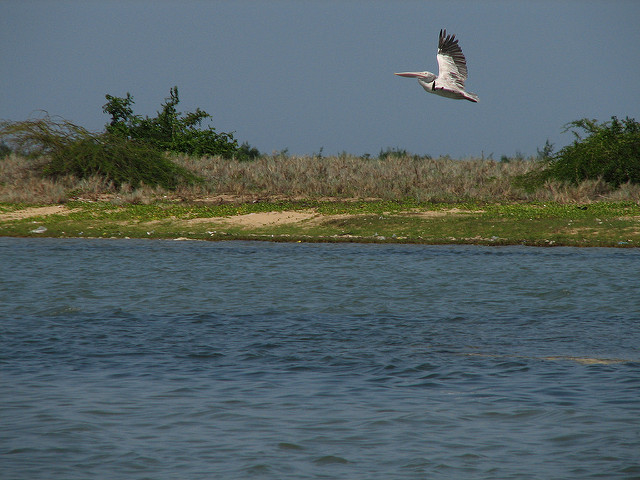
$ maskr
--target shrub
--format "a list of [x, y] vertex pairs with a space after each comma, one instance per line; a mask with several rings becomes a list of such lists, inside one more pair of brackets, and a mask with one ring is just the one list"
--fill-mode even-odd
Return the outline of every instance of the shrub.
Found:
[[3, 158], [11, 154], [12, 153], [12, 149], [4, 142], [0, 142], [0, 158]]
[[548, 139], [545, 142], [545, 144], [542, 149], [538, 148], [537, 151], [537, 159], [540, 160], [548, 161], [552, 158], [553, 154], [554, 146]]
[[128, 92], [124, 98], [106, 95], [107, 102], [103, 107], [103, 111], [111, 116], [111, 121], [106, 127], [107, 132], [123, 138], [144, 142], [159, 150], [198, 156], [209, 155], [219, 155], [225, 158], [237, 157], [243, 159], [251, 159], [260, 155], [260, 151], [245, 144], [239, 146], [232, 133], [218, 132], [212, 127], [200, 129], [202, 121], [212, 116], [198, 108], [193, 112], [183, 114], [177, 111], [179, 100], [178, 89], [175, 85], [170, 91], [170, 96], [166, 99], [156, 117], [151, 118], [133, 114], [133, 98]]
[[387, 147], [386, 151], [381, 149], [381, 150], [378, 156], [379, 160], [385, 160], [395, 158], [399, 158], [408, 157], [412, 155], [405, 149]]
[[30, 120], [19, 122], [5, 122], [0, 125], [0, 139], [7, 140], [16, 148], [18, 153], [29, 156], [46, 156], [48, 160], [43, 165], [42, 172], [45, 176], [56, 177], [72, 175], [80, 179], [84, 179], [99, 175], [119, 186], [126, 183], [136, 187], [145, 184], [149, 186], [161, 186], [172, 190], [182, 183], [193, 183], [198, 179], [190, 172], [174, 163], [161, 152], [145, 143], [135, 140], [129, 140], [109, 132], [94, 134], [81, 127], [64, 120], [54, 120], [47, 115], [43, 119]]
[[260, 152], [257, 148], [249, 146], [248, 142], [243, 142], [240, 146], [237, 152], [234, 157], [239, 160], [253, 160], [261, 156]]
[[[542, 180], [553, 179], [577, 184], [585, 180], [596, 180], [600, 178], [613, 186], [617, 187], [625, 183], [640, 183], [640, 123], [628, 117], [621, 121], [613, 116], [610, 122], [599, 124], [594, 120], [582, 119], [569, 123], [565, 128], [565, 132], [571, 129], [576, 138], [572, 144], [563, 148], [555, 155], [549, 155], [544, 169], [541, 176]], [[584, 138], [575, 130], [580, 129], [588, 134]]]

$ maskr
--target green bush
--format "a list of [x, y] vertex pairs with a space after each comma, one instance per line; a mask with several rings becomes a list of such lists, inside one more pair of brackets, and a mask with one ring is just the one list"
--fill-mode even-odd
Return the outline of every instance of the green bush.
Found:
[[399, 159], [407, 157], [413, 158], [415, 160], [429, 160], [432, 158], [429, 154], [424, 155], [412, 154], [405, 149], [402, 149], [398, 147], [394, 148], [390, 147], [387, 147], [386, 150], [381, 149], [378, 155], [378, 159], [380, 160]]
[[261, 155], [260, 151], [256, 148], [249, 145], [248, 142], [243, 142], [238, 149], [234, 157], [240, 160], [253, 160], [257, 158]]
[[3, 158], [11, 154], [12, 150], [6, 143], [2, 142], [0, 142], [0, 158]]
[[385, 160], [393, 158], [402, 158], [407, 157], [412, 155], [405, 149], [401, 149], [398, 147], [394, 148], [388, 147], [386, 150], [381, 150], [378, 156], [379, 160]]
[[136, 187], [142, 184], [173, 189], [181, 183], [192, 183], [198, 180], [195, 175], [171, 161], [164, 153], [143, 142], [136, 140], [129, 140], [109, 132], [94, 134], [81, 127], [64, 120], [54, 120], [47, 115], [42, 119], [30, 120], [19, 122], [5, 122], [0, 125], [0, 139], [13, 145], [18, 153], [28, 156], [45, 156], [49, 158], [42, 168], [43, 175], [51, 177], [73, 175], [81, 179], [99, 175], [119, 186], [126, 183]]
[[[613, 116], [610, 122], [606, 122], [599, 124], [595, 120], [583, 119], [569, 123], [565, 128], [565, 132], [571, 130], [576, 137], [573, 143], [563, 148], [555, 155], [548, 155], [544, 161], [545, 167], [539, 174], [541, 180], [554, 179], [571, 183], [577, 184], [585, 180], [595, 180], [600, 178], [606, 182], [616, 187], [627, 182], [640, 183], [640, 123], [628, 117], [621, 121]], [[586, 137], [581, 136], [576, 129], [580, 129], [587, 133]]]
[[251, 159], [260, 155], [260, 151], [245, 144], [239, 146], [232, 133], [218, 132], [212, 127], [200, 129], [202, 121], [212, 116], [198, 108], [193, 112], [183, 114], [177, 111], [179, 100], [178, 89], [176, 85], [170, 91], [170, 96], [166, 99], [156, 117], [152, 118], [133, 114], [133, 98], [128, 92], [124, 98], [106, 95], [107, 102], [103, 107], [103, 111], [111, 116], [111, 121], [106, 127], [107, 132], [120, 137], [146, 143], [161, 151], [168, 151], [200, 156], [209, 155], [219, 155], [225, 158], [232, 158]]

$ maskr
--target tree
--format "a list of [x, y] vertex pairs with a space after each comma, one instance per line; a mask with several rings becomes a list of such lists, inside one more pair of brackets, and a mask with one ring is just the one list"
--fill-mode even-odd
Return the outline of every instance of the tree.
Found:
[[[610, 122], [599, 123], [595, 120], [585, 118], [568, 123], [563, 132], [571, 131], [575, 138], [574, 142], [554, 154], [552, 146], [548, 141], [541, 153], [541, 167], [517, 179], [528, 191], [542, 186], [548, 179], [577, 184], [585, 180], [602, 180], [615, 187], [627, 182], [640, 183], [640, 123], [628, 117], [621, 121], [613, 115]], [[584, 136], [580, 131], [587, 132]]]
[[[605, 181], [615, 186], [628, 182], [640, 183], [640, 123], [628, 117], [621, 121], [613, 115], [610, 122], [599, 124], [594, 120], [582, 119], [570, 123], [565, 127], [565, 131], [571, 130], [575, 137], [574, 142], [560, 150], [556, 155], [551, 157], [547, 170], [549, 176], [556, 179], [570, 182], [576, 184], [584, 180], [601, 178]], [[577, 129], [582, 130], [588, 134], [584, 139]]]
[[43, 175], [51, 177], [62, 177], [70, 175], [80, 179], [101, 176], [117, 186], [127, 183], [135, 187], [144, 184], [150, 186], [161, 186], [168, 189], [175, 189], [180, 183], [194, 183], [200, 181], [194, 174], [173, 162], [162, 152], [146, 143], [137, 140], [127, 139], [109, 132], [93, 133], [79, 126], [65, 120], [52, 118], [47, 115], [43, 118], [16, 122], [0, 122], [0, 142], [7, 141], [18, 154], [34, 157], [46, 157], [46, 162], [41, 166]]
[[200, 128], [203, 120], [211, 118], [210, 114], [198, 108], [193, 112], [183, 114], [176, 109], [179, 101], [178, 87], [174, 86], [170, 91], [170, 95], [162, 105], [161, 109], [153, 119], [147, 116], [134, 115], [132, 107], [134, 100], [128, 91], [125, 98], [105, 95], [107, 102], [103, 107], [103, 111], [111, 116], [111, 122], [106, 126], [107, 132], [124, 138], [146, 142], [158, 150], [185, 153], [191, 155], [219, 155], [226, 158], [239, 157], [255, 157], [260, 154], [256, 149], [252, 149], [247, 146], [240, 147], [233, 133], [217, 132], [212, 126], [205, 129]]

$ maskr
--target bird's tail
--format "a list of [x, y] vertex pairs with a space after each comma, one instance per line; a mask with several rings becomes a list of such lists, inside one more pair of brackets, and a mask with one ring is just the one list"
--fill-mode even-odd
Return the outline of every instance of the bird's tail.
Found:
[[479, 102], [479, 97], [475, 93], [465, 92], [465, 99], [475, 103]]

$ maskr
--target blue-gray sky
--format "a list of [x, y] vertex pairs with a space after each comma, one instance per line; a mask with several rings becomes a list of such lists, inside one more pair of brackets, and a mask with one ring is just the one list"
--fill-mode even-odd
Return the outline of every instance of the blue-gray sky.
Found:
[[[292, 154], [335, 153], [376, 154], [389, 147], [405, 149], [413, 153], [459, 157], [475, 156], [532, 155], [549, 139], [558, 148], [574, 138], [561, 130], [566, 123], [585, 117], [606, 121], [612, 116], [640, 118], [640, 1], [312, 1], [147, 1], [51, 1], [0, 1], [0, 120], [24, 120], [42, 110], [100, 132], [109, 119], [102, 111], [106, 93], [117, 96], [134, 95], [134, 113], [154, 116], [172, 86], [179, 86], [181, 112], [192, 111], [198, 107], [213, 115], [212, 125], [220, 131], [233, 131], [240, 142], [246, 141], [266, 153], [287, 149]], [[467, 89], [480, 95], [480, 104], [451, 100], [425, 93], [415, 80], [393, 76], [394, 72], [428, 70], [437, 73], [436, 52], [438, 33], [442, 27], [457, 35], [467, 59], [469, 74]]]

